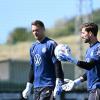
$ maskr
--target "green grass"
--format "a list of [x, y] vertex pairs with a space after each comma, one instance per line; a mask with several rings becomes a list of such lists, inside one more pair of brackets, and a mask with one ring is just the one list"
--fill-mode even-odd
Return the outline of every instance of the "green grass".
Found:
[[26, 42], [22, 43], [19, 43], [15, 45], [5, 45], [7, 44], [3, 45], [0, 45], [0, 59], [23, 59], [27, 60], [29, 57], [29, 49], [31, 45], [31, 43], [29, 42], [26, 43]]

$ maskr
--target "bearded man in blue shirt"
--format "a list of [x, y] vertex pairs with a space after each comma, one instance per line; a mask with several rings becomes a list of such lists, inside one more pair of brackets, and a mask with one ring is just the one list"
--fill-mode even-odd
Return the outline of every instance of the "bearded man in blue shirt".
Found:
[[83, 39], [84, 43], [89, 43], [89, 46], [86, 52], [85, 59], [85, 61], [81, 61], [74, 58], [74, 56], [73, 58], [71, 54], [67, 54], [61, 53], [59, 59], [61, 61], [67, 61], [75, 64], [81, 68], [86, 69], [86, 73], [84, 75], [70, 83], [66, 84], [62, 86], [65, 91], [67, 91], [68, 89], [68, 91], [72, 90], [75, 85], [77, 84], [77, 85], [82, 82], [86, 80], [87, 80], [87, 88], [89, 92], [89, 96], [88, 100], [100, 100], [100, 43], [97, 38], [98, 28], [97, 24], [93, 23], [84, 23], [81, 27], [81, 38]]

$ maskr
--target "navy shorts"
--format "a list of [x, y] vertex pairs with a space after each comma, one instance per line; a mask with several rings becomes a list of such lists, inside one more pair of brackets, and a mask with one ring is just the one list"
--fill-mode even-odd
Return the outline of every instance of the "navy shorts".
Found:
[[33, 97], [34, 99], [32, 100], [55, 100], [53, 96], [53, 92], [54, 88], [52, 87], [41, 87], [37, 88], [34, 88]]

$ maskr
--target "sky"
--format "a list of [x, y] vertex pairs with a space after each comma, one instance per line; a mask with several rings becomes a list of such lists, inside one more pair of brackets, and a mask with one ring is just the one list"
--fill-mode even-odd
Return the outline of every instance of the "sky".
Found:
[[[0, 32], [0, 44], [2, 44], [6, 42], [7, 38], [12, 31], [16, 28], [18, 27], [22, 27], [31, 28], [31, 22], [37, 19], [42, 20], [44, 23], [46, 27], [46, 28], [50, 28], [54, 26], [55, 22], [60, 19], [66, 18], [67, 19], [71, 18], [77, 15], [78, 9], [79, 8], [78, 4], [79, 0], [0, 0]], [[93, 10], [99, 9], [100, 7], [100, 0], [81, 0], [84, 3], [83, 8], [87, 6], [85, 5], [87, 1], [89, 2], [92, 1], [93, 5]]]

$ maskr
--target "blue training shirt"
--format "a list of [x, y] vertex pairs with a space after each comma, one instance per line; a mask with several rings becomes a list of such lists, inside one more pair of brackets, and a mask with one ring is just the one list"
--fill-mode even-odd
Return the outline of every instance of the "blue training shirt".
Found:
[[57, 44], [54, 40], [47, 38], [49, 37], [44, 37], [46, 38], [41, 42], [38, 41], [34, 43], [30, 49], [30, 62], [31, 64], [34, 68], [33, 67], [34, 71], [34, 83], [33, 81], [34, 85], [34, 88], [39, 87], [54, 86], [55, 84], [55, 78], [56, 80], [55, 72], [55, 68], [54, 64], [57, 60], [55, 56], [54, 55], [54, 48], [55, 48]]
[[94, 67], [93, 65], [93, 68], [89, 70], [87, 70], [87, 84], [88, 90], [97, 89], [95, 88], [100, 88], [100, 42], [96, 42], [96, 43], [88, 48], [86, 54], [86, 62], [95, 61], [96, 62]]

